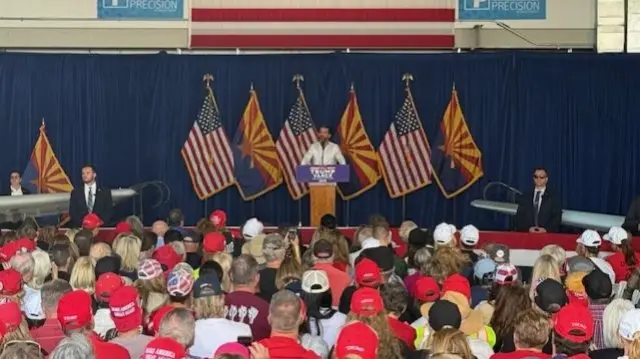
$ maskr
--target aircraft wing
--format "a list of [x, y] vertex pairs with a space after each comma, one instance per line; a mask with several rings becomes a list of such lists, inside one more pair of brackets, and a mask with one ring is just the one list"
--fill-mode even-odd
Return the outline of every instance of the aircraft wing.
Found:
[[[51, 194], [36, 194], [20, 196], [0, 196], [0, 222], [5, 222], [21, 220], [27, 217], [37, 217], [53, 215], [58, 215], [69, 210], [69, 205], [70, 193], [55, 193]], [[132, 197], [137, 193], [132, 189], [117, 189], [111, 191], [113, 204]]]
[[[622, 226], [625, 216], [598, 213], [570, 210], [563, 210], [562, 220], [562, 224], [583, 229], [593, 229], [603, 231], [608, 231], [611, 226]], [[515, 203], [481, 200], [473, 200], [470, 205], [476, 208], [484, 209], [504, 214], [515, 215], [518, 207]]]

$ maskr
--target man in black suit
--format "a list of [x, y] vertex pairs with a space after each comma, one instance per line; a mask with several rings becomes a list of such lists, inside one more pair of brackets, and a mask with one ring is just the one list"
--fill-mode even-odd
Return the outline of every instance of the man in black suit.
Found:
[[14, 196], [30, 194], [30, 191], [26, 188], [22, 187], [21, 183], [22, 179], [21, 174], [17, 171], [12, 171], [10, 175], [10, 186], [8, 192], [6, 192], [6, 195]]
[[109, 222], [113, 208], [111, 192], [109, 189], [97, 186], [96, 181], [96, 173], [95, 168], [91, 165], [86, 165], [82, 170], [82, 176], [83, 184], [81, 187], [77, 187], [71, 192], [69, 210], [71, 219], [70, 227], [81, 227], [83, 219], [88, 213], [95, 213], [105, 224]]
[[555, 197], [547, 187], [548, 174], [545, 168], [537, 168], [534, 172], [534, 189], [523, 194], [520, 198], [517, 211], [515, 218], [515, 228], [517, 231], [542, 233], [543, 232], [558, 232], [560, 228], [562, 216], [562, 207], [559, 198]]

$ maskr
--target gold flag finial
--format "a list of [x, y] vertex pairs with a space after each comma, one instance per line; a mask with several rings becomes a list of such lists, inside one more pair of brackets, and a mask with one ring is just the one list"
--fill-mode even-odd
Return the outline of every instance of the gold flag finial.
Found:
[[39, 129], [42, 133], [45, 129], [45, 121], [43, 116], [41, 123], [41, 125]]
[[351, 92], [355, 91], [354, 83], [352, 81], [350, 84], [350, 91], [353, 91]]
[[252, 81], [250, 84], [250, 92], [253, 92], [254, 90], [254, 85]]
[[410, 86], [410, 82], [414, 80], [413, 75], [409, 73], [404, 73], [402, 77], [402, 81], [404, 81], [407, 88]]
[[296, 87], [296, 88], [300, 89], [301, 87], [301, 82], [305, 81], [304, 80], [304, 78], [302, 74], [295, 74], [292, 81], [295, 83]]
[[205, 82], [206, 87], [210, 87], [210, 83], [214, 81], [214, 78], [212, 74], [208, 73], [204, 75], [202, 81]]

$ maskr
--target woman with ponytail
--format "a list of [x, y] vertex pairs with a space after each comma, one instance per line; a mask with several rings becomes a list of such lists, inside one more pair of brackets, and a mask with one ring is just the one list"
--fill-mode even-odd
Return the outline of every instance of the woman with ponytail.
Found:
[[624, 350], [624, 356], [618, 359], [640, 359], [640, 309], [632, 309], [623, 314], [620, 322], [619, 331]]
[[603, 238], [611, 243], [614, 253], [605, 259], [613, 268], [615, 275], [615, 282], [627, 281], [634, 269], [640, 266], [640, 255], [633, 250], [631, 243], [632, 236], [627, 231], [620, 227], [611, 227], [608, 233]]

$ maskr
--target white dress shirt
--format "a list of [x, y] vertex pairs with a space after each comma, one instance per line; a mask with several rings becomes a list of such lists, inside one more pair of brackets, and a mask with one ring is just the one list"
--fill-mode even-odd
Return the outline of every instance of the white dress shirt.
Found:
[[22, 187], [20, 187], [16, 189], [12, 187], [11, 188], [11, 196], [19, 196], [24, 194], [22, 190]]
[[331, 142], [327, 142], [323, 149], [321, 142], [314, 142], [304, 156], [301, 162], [302, 165], [334, 165], [338, 164], [345, 165], [346, 161], [338, 145]]
[[96, 185], [95, 181], [94, 183], [90, 184], [86, 184], [84, 185], [85, 199], [86, 204], [88, 205], [89, 201], [89, 194], [91, 193], [93, 197], [94, 207], [95, 205]]

